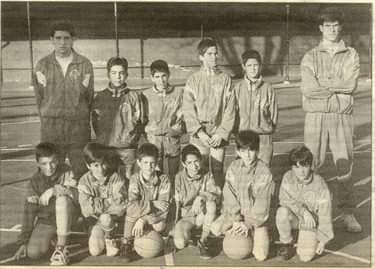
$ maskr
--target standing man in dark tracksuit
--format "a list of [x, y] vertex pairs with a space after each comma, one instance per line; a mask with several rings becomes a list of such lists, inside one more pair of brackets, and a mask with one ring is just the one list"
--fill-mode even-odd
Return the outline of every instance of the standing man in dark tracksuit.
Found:
[[41, 122], [41, 142], [51, 142], [58, 145], [61, 150], [61, 159], [68, 157], [73, 170], [74, 176], [77, 180], [87, 169], [83, 159], [82, 150], [85, 145], [90, 139], [90, 126], [89, 122], [91, 106], [94, 92], [93, 87], [94, 76], [91, 62], [85, 57], [77, 53], [73, 48], [75, 34], [72, 25], [65, 23], [58, 23], [51, 28], [50, 39], [54, 47], [54, 51], [40, 60], [37, 64], [33, 74], [33, 84], [35, 92], [38, 110]]

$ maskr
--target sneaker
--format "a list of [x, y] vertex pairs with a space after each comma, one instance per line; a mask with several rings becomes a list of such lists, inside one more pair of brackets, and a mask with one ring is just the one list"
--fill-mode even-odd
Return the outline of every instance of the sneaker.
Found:
[[203, 259], [208, 260], [206, 259], [211, 259], [212, 257], [209, 252], [209, 249], [206, 243], [199, 240], [198, 242], [197, 242], [200, 253], [200, 258]]
[[117, 243], [115, 239], [111, 239], [107, 238], [105, 240], [106, 251], [106, 255], [110, 257], [116, 256], [118, 254], [119, 250], [118, 246], [117, 248]]
[[345, 228], [346, 231], [349, 232], [354, 233], [358, 233], [362, 232], [362, 228], [360, 224], [358, 222], [353, 214], [344, 214], [342, 218]]
[[286, 261], [287, 260], [291, 259], [294, 255], [294, 251], [293, 246], [292, 244], [282, 244], [279, 248], [277, 254], [277, 255], [282, 257], [282, 259]]
[[122, 260], [122, 261], [126, 263], [131, 261], [132, 259], [132, 246], [130, 242], [122, 242], [120, 250], [120, 256]]
[[50, 265], [53, 266], [64, 266], [69, 264], [68, 250], [67, 247], [63, 246], [56, 246], [56, 248], [52, 255], [50, 259]]

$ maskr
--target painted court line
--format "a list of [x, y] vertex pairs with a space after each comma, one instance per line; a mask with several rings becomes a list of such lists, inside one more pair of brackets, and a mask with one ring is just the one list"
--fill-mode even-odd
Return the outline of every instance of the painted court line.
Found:
[[324, 251], [330, 254], [331, 254], [344, 257], [350, 259], [362, 262], [363, 263], [369, 264], [371, 263], [370, 260], [369, 260], [355, 256], [342, 252], [338, 251], [334, 251], [327, 249], [324, 250]]
[[355, 183], [354, 182], [354, 186], [358, 186], [365, 185], [370, 182], [371, 182], [372, 178], [371, 180], [371, 177], [366, 177], [368, 178], [365, 178]]
[[39, 120], [29, 120], [31, 121], [27, 121], [13, 122], [9, 122], [7, 123], [5, 122], [6, 123], [2, 122], [1, 124], [2, 126], [13, 125], [23, 124], [34, 123], [38, 123], [41, 121]]

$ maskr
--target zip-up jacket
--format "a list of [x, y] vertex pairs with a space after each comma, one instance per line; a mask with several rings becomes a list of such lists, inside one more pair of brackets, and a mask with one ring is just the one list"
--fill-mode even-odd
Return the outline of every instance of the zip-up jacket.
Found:
[[232, 89], [232, 82], [230, 76], [218, 70], [216, 70], [210, 74], [203, 67], [201, 70], [189, 77], [186, 83], [183, 100], [183, 104], [182, 109], [187, 130], [190, 135], [196, 135], [198, 131], [202, 128], [210, 135], [216, 134], [225, 140], [229, 140], [229, 135], [233, 128], [235, 119], [235, 98]]
[[261, 77], [254, 82], [251, 81], [246, 77], [234, 85], [234, 89], [236, 100], [236, 108], [237, 112], [236, 117], [236, 131], [247, 130], [252, 130], [260, 134], [271, 134], [275, 131], [278, 115], [278, 108], [275, 93], [270, 83], [264, 81]]
[[233, 161], [228, 168], [226, 175], [226, 181], [223, 190], [223, 213], [236, 221], [245, 219], [246, 226], [258, 227], [265, 223], [268, 219], [270, 210], [271, 197], [274, 191], [274, 184], [270, 170], [265, 163], [260, 160], [254, 162], [251, 167], [246, 167], [241, 159]]
[[311, 175], [312, 177], [311, 181], [307, 184], [300, 183], [292, 170], [290, 170], [284, 174], [280, 188], [279, 197], [280, 205], [289, 209], [302, 221], [304, 212], [306, 209], [316, 217], [317, 217], [317, 239], [321, 242], [326, 243], [334, 237], [331, 212], [332, 211], [331, 198], [330, 192], [327, 185], [322, 177], [315, 173]]
[[[71, 120], [89, 119], [94, 92], [93, 86], [94, 80], [93, 67], [90, 61], [85, 57], [78, 54], [73, 50], [73, 61], [69, 64], [65, 77], [60, 65], [57, 61], [54, 52], [40, 60], [36, 66], [33, 75], [33, 84], [36, 97], [37, 108], [41, 117], [59, 117]], [[41, 84], [37, 77], [39, 71], [46, 79], [46, 85]]]
[[322, 43], [305, 54], [301, 63], [301, 89], [303, 97], [303, 108], [305, 112], [311, 112], [348, 114], [352, 114], [353, 108], [353, 97], [352, 95], [356, 88], [360, 70], [359, 59], [358, 53], [353, 48], [349, 47], [341, 40], [337, 49], [332, 57]]

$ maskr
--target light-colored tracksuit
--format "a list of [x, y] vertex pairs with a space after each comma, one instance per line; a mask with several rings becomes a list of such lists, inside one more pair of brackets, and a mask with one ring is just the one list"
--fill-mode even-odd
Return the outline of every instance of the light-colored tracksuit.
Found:
[[306, 113], [304, 138], [306, 146], [311, 150], [314, 156], [314, 164], [315, 168], [320, 168], [323, 164], [325, 160], [325, 156], [328, 146], [331, 149], [337, 172], [339, 207], [348, 212], [352, 211], [354, 206], [353, 200], [352, 189], [353, 183], [351, 178], [352, 174], [353, 154], [353, 93], [356, 88], [360, 69], [359, 62], [359, 57], [355, 49], [346, 46], [343, 41], [340, 41], [338, 48], [334, 53], [330, 53], [328, 49], [322, 43], [305, 54], [301, 63], [301, 89], [303, 96], [303, 108]]
[[[300, 183], [292, 170], [290, 170], [284, 174], [280, 188], [279, 196], [280, 206], [276, 215], [276, 224], [280, 237], [280, 241], [284, 244], [291, 243], [293, 239], [292, 234], [292, 229], [306, 229], [303, 219], [305, 209], [311, 213], [315, 220], [317, 225], [314, 230], [316, 233], [316, 240], [325, 244], [333, 238], [334, 236], [332, 221], [332, 209], [330, 192], [327, 185], [322, 177], [315, 173], [311, 175], [311, 180], [308, 184]], [[315, 249], [311, 249], [311, 253], [315, 254]]]
[[254, 242], [253, 253], [257, 260], [265, 260], [268, 254], [269, 242], [266, 224], [269, 217], [271, 200], [275, 188], [270, 169], [263, 161], [259, 159], [252, 164], [251, 167], [246, 167], [241, 159], [237, 159], [232, 162], [228, 168], [226, 175], [226, 180], [223, 191], [223, 203], [222, 214], [211, 226], [211, 231], [216, 235], [224, 233], [232, 226], [234, 222], [244, 221], [245, 225], [254, 232]]
[[[190, 135], [190, 142], [199, 148], [202, 154], [205, 156], [203, 164], [206, 169], [208, 167], [207, 160], [209, 153], [212, 157], [212, 171], [217, 185], [222, 188], [224, 184], [223, 162], [224, 158], [224, 144], [228, 141], [230, 133], [233, 129], [235, 118], [235, 99], [232, 88], [232, 82], [230, 76], [217, 69], [211, 73], [202, 67], [199, 71], [190, 76], [187, 80], [184, 93], [182, 109], [187, 131]], [[220, 136], [224, 141], [222, 145], [216, 148], [211, 148], [200, 140], [196, 135], [200, 129], [204, 129], [209, 136], [216, 134]]]
[[278, 117], [278, 108], [275, 93], [270, 83], [264, 81], [262, 77], [259, 78], [255, 81], [251, 81], [245, 76], [242, 80], [236, 83], [234, 87], [234, 91], [236, 98], [236, 108], [237, 112], [236, 117], [235, 131], [250, 130], [254, 131], [259, 135], [260, 141], [258, 157], [259, 158], [269, 165], [272, 158], [273, 150], [272, 135], [275, 131]]
[[154, 87], [148, 89], [143, 92], [145, 99], [145, 111], [146, 121], [145, 132], [147, 136], [147, 140], [158, 147], [161, 156], [159, 164], [159, 168], [165, 173], [166, 173], [173, 182], [174, 178], [178, 171], [179, 166], [180, 142], [180, 138], [183, 132], [184, 127], [181, 108], [182, 107], [183, 89], [171, 86], [164, 92], [160, 92]]
[[[82, 150], [90, 139], [90, 114], [94, 92], [93, 86], [94, 80], [93, 67], [90, 61], [85, 57], [78, 54], [73, 50], [73, 60], [69, 65], [65, 77], [60, 65], [57, 61], [54, 52], [40, 60], [36, 66], [33, 75], [33, 85], [35, 93], [37, 106], [41, 122], [41, 142], [50, 142], [59, 145], [62, 149], [64, 154], [61, 159], [65, 160], [65, 155], [68, 155], [76, 179], [79, 179], [87, 170], [86, 166], [83, 159]], [[38, 78], [41, 74], [46, 78], [46, 85]]]

